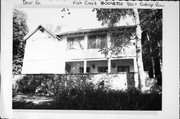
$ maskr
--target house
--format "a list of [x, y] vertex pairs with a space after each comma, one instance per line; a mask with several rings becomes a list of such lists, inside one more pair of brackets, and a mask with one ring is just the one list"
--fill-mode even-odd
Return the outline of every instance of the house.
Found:
[[[55, 35], [41, 25], [36, 28], [34, 32], [25, 37], [26, 43], [24, 59], [23, 63], [22, 74], [33, 74], [48, 73], [52, 74], [71, 73], [102, 73], [109, 72], [107, 73], [130, 72], [137, 72], [136, 61], [136, 52], [135, 41], [133, 38], [129, 43], [128, 47], [124, 48], [125, 50], [118, 55], [119, 56], [110, 54], [106, 55], [99, 51], [101, 50], [99, 49], [111, 47], [112, 43], [110, 40], [110, 36], [108, 33], [108, 28], [90, 29], [83, 29], [76, 31], [68, 32], [56, 35]], [[120, 30], [128, 27], [130, 29], [135, 31], [136, 26], [121, 26]]]
[[[99, 50], [105, 48], [109, 48], [114, 45], [115, 46], [119, 46], [111, 41], [110, 35], [107, 28], [86, 29], [82, 29], [75, 31], [67, 32], [55, 35], [47, 29], [41, 25], [40, 25], [35, 29], [36, 30], [25, 37], [26, 44], [22, 70], [22, 74], [59, 74], [72, 73], [70, 74], [79, 73], [92, 73], [97, 74], [102, 73], [115, 74], [119, 73], [124, 74], [128, 72], [132, 72], [136, 73], [138, 72], [136, 56], [137, 55], [136, 50], [136, 42], [134, 36], [136, 32], [136, 25], [128, 26], [119, 26], [118, 29], [119, 31], [123, 31], [123, 29], [132, 30], [131, 36], [132, 35], [128, 45], [125, 46], [123, 51], [118, 54], [114, 55], [110, 53], [104, 54]], [[137, 82], [137, 74], [135, 80]], [[139, 84], [137, 83], [136, 86]]]

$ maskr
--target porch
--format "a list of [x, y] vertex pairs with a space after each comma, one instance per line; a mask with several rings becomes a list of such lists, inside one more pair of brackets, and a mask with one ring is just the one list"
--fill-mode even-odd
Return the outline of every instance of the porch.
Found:
[[122, 89], [124, 90], [129, 88], [127, 87], [138, 87], [139, 81], [138, 83], [138, 79], [137, 66], [133, 64], [136, 64], [136, 62], [135, 58], [130, 58], [128, 59], [115, 59], [93, 60], [74, 61], [68, 61], [66, 62], [66, 66], [65, 68], [66, 74], [86, 74], [93, 75], [93, 79], [95, 82], [99, 82], [103, 81], [100, 79], [106, 79], [112, 83], [110, 83], [114, 89]]
[[66, 61], [65, 68], [66, 73], [73, 73], [71, 74], [84, 73], [114, 73], [131, 72], [137, 72], [137, 66], [135, 66], [136, 62], [135, 58], [130, 58], [132, 59], [100, 59], [88, 60], [82, 60]]

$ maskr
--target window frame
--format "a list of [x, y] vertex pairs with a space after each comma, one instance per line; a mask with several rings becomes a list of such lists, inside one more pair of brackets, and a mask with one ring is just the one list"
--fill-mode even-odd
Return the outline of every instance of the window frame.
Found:
[[[84, 41], [84, 36], [72, 36], [72, 37], [67, 37], [67, 50], [84, 50], [84, 44], [83, 43], [82, 44], [80, 44], [81, 42]], [[79, 46], [79, 48], [75, 48], [76, 45], [75, 44], [78, 43], [78, 45], [81, 45], [81, 46]], [[70, 43], [73, 43], [70, 45]], [[77, 42], [78, 40], [79, 42]], [[72, 45], [72, 46], [71, 45]]]
[[[96, 49], [107, 48], [107, 34], [103, 33], [104, 34], [96, 34], [88, 35], [87, 48], [88, 49]], [[102, 43], [105, 43], [103, 47]], [[101, 41], [104, 40], [105, 40], [105, 42]]]
[[[79, 73], [83, 73], [84, 73], [84, 67], [79, 67]], [[90, 71], [90, 67], [86, 67], [86, 71], [88, 71], [86, 73], [90, 73], [91, 69]], [[83, 72], [81, 72], [81, 71], [82, 71]]]
[[[126, 72], [130, 72], [130, 66], [126, 65], [127, 66], [117, 66], [117, 72]], [[123, 68], [121, 70], [123, 71], [118, 71], [121, 69], [119, 68]], [[127, 71], [126, 70], [127, 67]]]
[[[98, 73], [107, 73], [108, 71], [108, 66], [98, 66], [97, 71], [98, 69]], [[104, 68], [105, 69], [101, 69], [104, 71], [100, 71], [100, 68]]]

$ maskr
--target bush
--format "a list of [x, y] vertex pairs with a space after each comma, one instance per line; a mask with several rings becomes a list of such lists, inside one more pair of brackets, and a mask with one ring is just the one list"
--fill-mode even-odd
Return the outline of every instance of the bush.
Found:
[[41, 89], [45, 89], [45, 90], [49, 88], [50, 88], [48, 83], [53, 79], [53, 76], [51, 75], [36, 75], [32, 74], [34, 75], [27, 75], [23, 76], [23, 78], [19, 80], [17, 80], [15, 85], [16, 85], [14, 93], [18, 93], [19, 92], [25, 94], [34, 94], [36, 93], [36, 89], [39, 87], [44, 87]]
[[[161, 103], [162, 101], [160, 92], [154, 91], [153, 92], [148, 94], [144, 94], [138, 90], [136, 88], [132, 87], [125, 91], [120, 91], [107, 89], [107, 87], [105, 86], [99, 86], [98, 84], [98, 87], [91, 83], [91, 76], [89, 75], [53, 75], [49, 74], [49, 75], [45, 74], [47, 75], [27, 75], [22, 78], [18, 83], [18, 91], [23, 93], [26, 94], [30, 93], [35, 94], [37, 94], [37, 90], [40, 86], [41, 88], [42, 94], [46, 95], [51, 93], [54, 97], [54, 101], [49, 105], [44, 105], [44, 108], [55, 109], [63, 109], [86, 110], [161, 110]], [[29, 105], [28, 103], [27, 108], [37, 108], [37, 109], [41, 107], [43, 108], [43, 106], [38, 106], [30, 104]], [[23, 102], [24, 109], [26, 104], [24, 103]], [[15, 105], [18, 103], [16, 101]], [[98, 88], [93, 88], [96, 87]]]
[[[137, 90], [128, 90], [127, 92], [111, 90], [107, 91], [102, 90], [102, 89], [85, 90], [81, 90], [72, 89], [70, 92], [65, 90], [62, 92], [56, 97], [55, 96], [56, 102], [55, 101], [57, 110], [58, 109], [62, 109], [89, 110], [161, 110], [161, 95], [157, 93], [148, 94], [144, 94]], [[75, 92], [76, 93], [71, 94], [71, 92]]]
[[24, 94], [30, 94], [28, 93], [35, 94], [41, 94], [39, 93], [45, 94], [49, 94], [54, 95], [63, 90], [79, 89], [84, 90], [88, 88], [90, 89], [94, 87], [94, 86], [90, 81], [90, 76], [88, 75], [68, 75], [64, 74], [60, 75], [48, 74], [29, 74], [24, 76], [21, 79], [16, 81], [15, 87], [13, 87], [13, 91], [16, 93], [20, 92]]

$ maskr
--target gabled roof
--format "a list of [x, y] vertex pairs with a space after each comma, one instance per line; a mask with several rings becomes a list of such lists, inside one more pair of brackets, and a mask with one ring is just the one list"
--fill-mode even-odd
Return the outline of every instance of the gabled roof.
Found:
[[34, 31], [26, 35], [24, 38], [25, 41], [29, 39], [33, 34], [39, 30], [44, 30], [51, 35], [51, 36], [60, 40], [60, 38], [54, 34], [46, 28], [44, 26], [40, 25], [34, 30]]
[[[55, 38], [59, 39], [58, 40], [62, 39], [59, 37], [63, 36], [68, 35], [79, 35], [87, 33], [95, 33], [102, 32], [106, 32], [108, 31], [108, 27], [100, 28], [86, 29], [82, 29], [74, 31], [64, 32], [56, 35], [43, 26], [41, 25], [39, 25], [34, 31], [26, 35], [24, 38], [25, 41], [29, 39], [36, 31], [40, 30], [44, 30], [48, 33]], [[131, 28], [129, 29], [136, 28], [136, 25], [130, 25], [128, 26], [119, 26], [116, 28], [120, 29]]]

